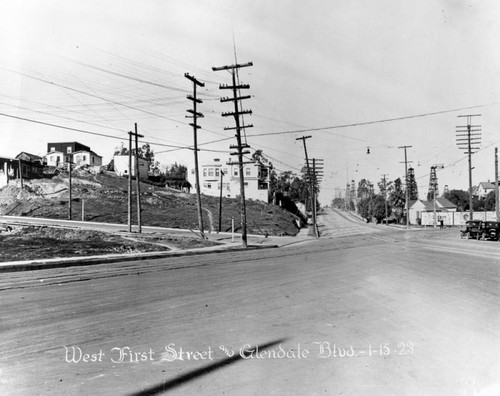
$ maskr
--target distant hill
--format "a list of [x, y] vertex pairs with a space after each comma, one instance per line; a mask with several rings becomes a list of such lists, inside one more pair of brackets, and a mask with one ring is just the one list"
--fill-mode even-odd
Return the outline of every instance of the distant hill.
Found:
[[[85, 220], [89, 221], [127, 224], [127, 193], [128, 179], [117, 176], [110, 172], [94, 175], [83, 172], [72, 176], [72, 218], [80, 221], [82, 217], [82, 206], [84, 206]], [[50, 179], [24, 180], [24, 188], [21, 192], [19, 180], [11, 180], [9, 185], [0, 190], [0, 214], [7, 215], [68, 219], [69, 179], [67, 174], [60, 174]], [[177, 190], [156, 186], [141, 182], [142, 224], [146, 225], [197, 230], [198, 223], [197, 216], [196, 195], [183, 193]], [[297, 217], [277, 206], [257, 201], [247, 200], [247, 222], [248, 232], [254, 234], [283, 235], [295, 235], [298, 231], [296, 224]], [[210, 196], [202, 196], [202, 205], [205, 230], [218, 231], [219, 205], [219, 198]], [[235, 228], [240, 232], [240, 222], [239, 199], [222, 198], [222, 231], [231, 231], [231, 218], [234, 218]], [[136, 198], [133, 194], [133, 224], [136, 224]], [[133, 186], [135, 192], [135, 180]]]

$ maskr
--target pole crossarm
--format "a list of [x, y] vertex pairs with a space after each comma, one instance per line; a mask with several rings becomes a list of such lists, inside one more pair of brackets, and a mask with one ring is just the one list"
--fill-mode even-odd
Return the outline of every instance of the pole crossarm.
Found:
[[[251, 128], [255, 125], [251, 124], [247, 124], [249, 125], [241, 125], [240, 124], [239, 129]], [[235, 130], [239, 127], [224, 127], [224, 130]]]
[[201, 82], [194, 77], [190, 75], [188, 74], [190, 73], [185, 73], [184, 76], [198, 86], [203, 87], [205, 86], [205, 84]]
[[247, 95], [245, 96], [241, 96], [234, 98], [226, 97], [220, 98], [220, 102], [222, 103], [227, 102], [232, 102], [241, 100], [250, 99], [251, 97], [251, 95]]
[[218, 67], [212, 67], [212, 71], [232, 70], [244, 67], [254, 66], [252, 62], [246, 62], [248, 63], [240, 64], [229, 65]]
[[233, 85], [221, 84], [220, 86], [219, 84], [219, 89], [229, 89], [234, 90], [245, 89], [249, 89], [250, 87], [251, 86], [247, 84]]
[[252, 110], [239, 110], [241, 111], [229, 112], [224, 112], [221, 114], [223, 118], [224, 117], [233, 116], [237, 116], [247, 114], [252, 114]]

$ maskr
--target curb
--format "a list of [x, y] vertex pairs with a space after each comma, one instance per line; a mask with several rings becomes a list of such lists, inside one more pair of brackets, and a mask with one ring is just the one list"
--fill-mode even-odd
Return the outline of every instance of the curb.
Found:
[[254, 245], [250, 245], [246, 248], [240, 247], [226, 247], [217, 249], [203, 250], [193, 250], [169, 252], [148, 252], [131, 255], [126, 254], [118, 255], [93, 256], [83, 257], [75, 257], [51, 259], [46, 259], [26, 261], [5, 262], [0, 264], [0, 273], [5, 272], [13, 272], [28, 271], [46, 269], [94, 265], [99, 264], [104, 264], [127, 261], [137, 261], [151, 259], [157, 259], [173, 257], [190, 256], [209, 254], [265, 249], [278, 248], [278, 245], [268, 245], [262, 246]]

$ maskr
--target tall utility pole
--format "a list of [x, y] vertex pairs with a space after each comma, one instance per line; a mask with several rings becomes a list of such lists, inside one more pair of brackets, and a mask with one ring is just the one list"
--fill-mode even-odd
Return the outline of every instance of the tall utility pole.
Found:
[[438, 193], [438, 184], [436, 170], [438, 169], [442, 169], [444, 168], [444, 164], [438, 164], [431, 166], [431, 177], [430, 188], [432, 188], [433, 198], [433, 224], [434, 228], [437, 228], [436, 204], [436, 196]]
[[470, 220], [473, 220], [473, 207], [472, 196], [473, 192], [472, 187], [472, 166], [471, 157], [479, 148], [481, 133], [475, 133], [477, 132], [481, 132], [481, 125], [471, 125], [472, 117], [477, 117], [482, 115], [480, 114], [473, 114], [471, 115], [459, 115], [458, 118], [467, 118], [467, 125], [458, 126], [456, 127], [457, 137], [457, 144], [460, 149], [465, 150], [465, 152], [468, 156], [469, 178], [469, 204]]
[[408, 170], [407, 163], [408, 165], [407, 156], [407, 148], [411, 148], [413, 146], [409, 146], [405, 145], [406, 146], [400, 146], [397, 148], [402, 148], [404, 149], [405, 157], [405, 185], [406, 183], [405, 190], [405, 199], [406, 219], [406, 227], [409, 228], [409, 197], [408, 174]]
[[69, 172], [69, 208], [68, 219], [71, 220], [72, 220], [72, 166], [72, 161], [71, 158], [68, 162]]
[[[306, 164], [307, 179], [309, 180], [310, 200], [310, 207], [312, 215], [313, 228], [317, 228], [316, 227], [313, 210], [313, 186], [311, 182], [311, 171], [309, 163], [307, 148], [306, 143], [306, 139], [307, 139], [311, 138], [311, 135], [306, 136], [303, 136], [295, 139], [298, 140], [302, 140], [305, 154]], [[306, 208], [307, 210], [307, 206], [306, 204]]]
[[128, 193], [129, 197], [128, 202], [128, 224], [129, 232], [132, 232], [132, 223], [131, 219], [132, 207], [132, 140], [132, 136], [136, 137], [135, 138], [135, 158], [134, 167], [136, 183], [137, 207], [137, 212], [138, 232], [141, 233], [142, 231], [141, 214], [140, 189], [140, 179], [139, 164], [138, 141], [139, 137], [143, 138], [143, 135], [138, 134], [137, 129], [137, 123], [135, 123], [135, 132], [128, 132], [129, 136], [129, 174]]
[[243, 169], [245, 163], [253, 163], [253, 161], [248, 162], [244, 162], [243, 157], [244, 154], [250, 154], [250, 152], [244, 149], [250, 148], [247, 143], [242, 144], [241, 131], [252, 126], [251, 124], [247, 125], [240, 121], [240, 117], [246, 114], [252, 114], [252, 110], [242, 110], [240, 104], [242, 100], [251, 98], [251, 95], [242, 96], [238, 96], [241, 89], [248, 89], [251, 87], [247, 84], [240, 84], [237, 80], [237, 72], [240, 68], [245, 67], [253, 66], [252, 61], [244, 64], [236, 64], [219, 67], [212, 67], [212, 71], [221, 71], [223, 70], [230, 71], [232, 78], [232, 85], [221, 84], [218, 88], [232, 90], [233, 97], [224, 97], [219, 100], [222, 102], [233, 102], [234, 106], [234, 112], [221, 113], [223, 117], [233, 116], [235, 121], [235, 127], [226, 127], [225, 130], [235, 130], [237, 143], [236, 145], [231, 145], [230, 148], [238, 150], [230, 155], [237, 155], [238, 161], [227, 163], [230, 165], [238, 165], [240, 186], [241, 212], [242, 240], [242, 247], [247, 248], [247, 229], [246, 208], [245, 197], [244, 174]]
[[319, 159], [313, 158], [312, 161], [312, 175], [311, 173], [312, 178], [311, 182], [312, 186], [312, 197], [313, 207], [312, 205], [313, 215], [314, 233], [315, 237], [320, 237], [317, 225], [317, 217], [316, 190], [323, 175], [324, 161], [323, 159]]
[[385, 209], [385, 220], [386, 226], [388, 223], [388, 208], [387, 195], [387, 191], [386, 176], [388, 176], [388, 174], [382, 174], [383, 178], [384, 193]]
[[135, 150], [136, 148], [135, 157], [135, 165], [136, 187], [137, 211], [138, 229], [138, 233], [142, 233], [141, 211], [140, 188], [140, 173], [139, 164], [138, 141], [138, 137], [144, 137], [143, 135], [139, 135], [137, 131], [137, 123], [135, 123]]
[[193, 82], [193, 95], [187, 95], [187, 99], [191, 100], [193, 103], [193, 109], [191, 110], [189, 109], [186, 111], [192, 115], [185, 117], [189, 118], [193, 118], [193, 123], [188, 124], [193, 127], [194, 143], [195, 178], [196, 182], [197, 203], [198, 223], [198, 227], [201, 233], [202, 237], [204, 236], [204, 230], [202, 213], [201, 198], [200, 188], [199, 173], [198, 157], [197, 138], [197, 131], [200, 127], [197, 123], [197, 119], [205, 116], [201, 113], [197, 112], [197, 104], [204, 103], [199, 99], [197, 97], [197, 86], [202, 87], [206, 84], [199, 82], [196, 78], [191, 76], [187, 73], [184, 74], [186, 78]]
[[220, 191], [219, 210], [219, 218], [218, 231], [221, 232], [222, 213], [222, 203], [223, 185], [223, 179], [224, 173], [221, 168], [220, 173]]
[[495, 147], [495, 205], [496, 217], [496, 221], [500, 221], [500, 209], [499, 205], [500, 199], [499, 194], [499, 190], [498, 169], [498, 149], [499, 148]]
[[132, 136], [132, 132], [129, 132], [129, 140], [128, 163], [128, 232], [131, 233], [132, 231]]

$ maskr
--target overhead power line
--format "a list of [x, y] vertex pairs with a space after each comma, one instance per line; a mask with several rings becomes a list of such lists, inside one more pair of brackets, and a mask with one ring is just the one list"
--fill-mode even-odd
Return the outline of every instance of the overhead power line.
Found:
[[[32, 119], [24, 117], [17, 116], [0, 112], [0, 116], [16, 119], [20, 120], [34, 123], [53, 127], [66, 130], [98, 136], [100, 136], [114, 139], [123, 140], [123, 138], [111, 135], [75, 128], [65, 126], [46, 122]], [[187, 149], [192, 150], [193, 148], [186, 146], [182, 146], [170, 145], [161, 143], [157, 143], [153, 141], [143, 141], [157, 146], [168, 147], [179, 149]], [[211, 150], [207, 150], [199, 149], [202, 151], [213, 151]]]
[[256, 134], [249, 134], [248, 137], [264, 136], [268, 136], [286, 134], [300, 133], [318, 131], [333, 129], [337, 129], [361, 126], [382, 123], [398, 121], [408, 119], [419, 118], [436, 115], [449, 113], [471, 109], [484, 107], [492, 105], [497, 103], [493, 103], [489, 104], [484, 104], [461, 108], [439, 111], [398, 117], [378, 120], [362, 122], [347, 124], [336, 125], [324, 127], [302, 129], [298, 130], [292, 130], [276, 132], [271, 132]]

